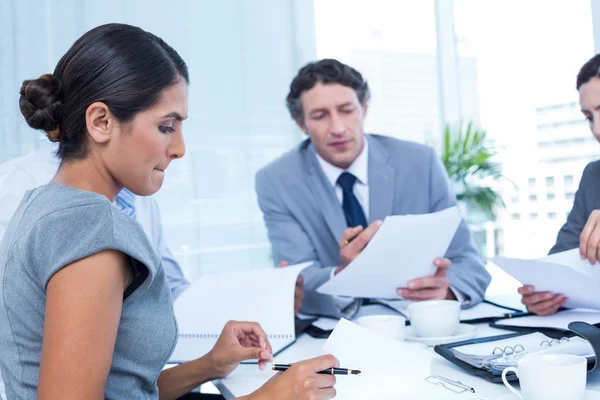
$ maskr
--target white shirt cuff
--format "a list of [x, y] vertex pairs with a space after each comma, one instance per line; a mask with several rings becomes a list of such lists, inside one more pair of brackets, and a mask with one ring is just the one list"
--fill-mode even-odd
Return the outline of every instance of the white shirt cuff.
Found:
[[456, 298], [458, 302], [462, 305], [467, 305], [470, 303], [470, 299], [458, 290], [450, 286], [450, 289]]

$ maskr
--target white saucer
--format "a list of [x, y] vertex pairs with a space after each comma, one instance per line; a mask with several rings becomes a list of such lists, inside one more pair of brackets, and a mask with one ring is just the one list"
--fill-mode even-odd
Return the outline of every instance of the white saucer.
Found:
[[432, 347], [436, 345], [457, 342], [475, 337], [477, 329], [477, 327], [472, 325], [466, 324], [461, 323], [457, 331], [454, 335], [446, 337], [423, 338], [416, 335], [412, 326], [407, 326], [405, 329], [405, 341], [409, 341], [421, 343], [426, 345]]
[[[588, 390], [585, 391], [585, 396], [583, 400], [599, 400], [600, 398], [600, 392]], [[508, 393], [510, 394], [503, 395], [497, 398], [496, 400], [519, 400], [519, 398], [514, 394], [512, 393]]]

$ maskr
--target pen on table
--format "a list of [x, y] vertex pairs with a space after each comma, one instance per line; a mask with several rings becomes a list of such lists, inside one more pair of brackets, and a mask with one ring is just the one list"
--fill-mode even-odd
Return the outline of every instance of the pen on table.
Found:
[[[340, 368], [335, 367], [320, 371], [319, 370], [318, 374], [344, 375], [357, 375], [362, 372], [359, 370], [355, 370], [344, 368]], [[272, 364], [272, 370], [279, 371], [285, 371], [291, 367], [291, 364]]]

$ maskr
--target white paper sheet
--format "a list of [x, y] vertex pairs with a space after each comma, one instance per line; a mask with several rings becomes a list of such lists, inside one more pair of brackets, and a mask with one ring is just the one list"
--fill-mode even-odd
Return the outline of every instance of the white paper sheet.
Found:
[[326, 294], [356, 297], [398, 299], [396, 288], [405, 287], [410, 280], [431, 275], [435, 272], [434, 258], [443, 257], [461, 221], [461, 216], [458, 207], [452, 207], [440, 212], [421, 215], [388, 216], [376, 234], [359, 256], [342, 271], [318, 288], [317, 291]]
[[341, 319], [339, 323], [323, 347], [323, 352], [332, 354], [338, 358], [341, 367], [361, 370], [362, 374], [353, 376], [338, 376], [336, 386], [337, 398], [344, 399], [387, 399], [410, 398], [409, 394], [422, 393], [423, 390], [439, 390], [423, 380], [430, 374], [430, 366], [433, 354], [420, 345], [397, 341], [384, 337], [345, 319]]
[[498, 257], [490, 260], [523, 284], [529, 284], [534, 285], [537, 291], [547, 291], [563, 294], [570, 299], [565, 306], [572, 308], [585, 308], [600, 309], [600, 265], [591, 266], [587, 261], [580, 260], [578, 249], [574, 249], [566, 252], [560, 253], [537, 260], [528, 260]]
[[227, 321], [232, 320], [259, 322], [269, 337], [274, 354], [295, 340], [294, 313], [293, 315], [295, 282], [300, 271], [311, 264], [305, 263], [294, 266], [236, 273], [203, 276], [191, 285], [174, 303], [175, 312], [179, 327], [179, 339], [173, 354], [170, 359], [171, 362], [183, 362], [197, 358], [207, 353], [213, 346]]
[[337, 325], [339, 321], [339, 319], [324, 317], [320, 317], [317, 321], [313, 322], [312, 325], [323, 330], [330, 331], [334, 329]]

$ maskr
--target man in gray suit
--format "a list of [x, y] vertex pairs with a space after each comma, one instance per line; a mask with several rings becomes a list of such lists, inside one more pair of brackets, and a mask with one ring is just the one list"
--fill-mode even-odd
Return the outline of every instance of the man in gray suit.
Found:
[[[443, 210], [456, 204], [446, 173], [434, 150], [422, 145], [377, 135], [363, 135], [363, 126], [368, 107], [369, 87], [358, 71], [335, 60], [325, 59], [303, 67], [291, 84], [287, 105], [292, 117], [309, 138], [259, 171], [256, 177], [256, 190], [267, 227], [275, 264], [285, 260], [291, 264], [306, 261], [314, 261], [313, 265], [302, 272], [305, 280], [303, 312], [336, 317], [353, 315], [362, 301], [319, 294], [316, 289], [340, 271], [359, 254], [373, 236], [384, 218], [389, 215], [422, 214]], [[456, 298], [466, 306], [475, 304], [482, 300], [490, 279], [472, 243], [468, 228], [463, 220], [444, 259], [432, 260], [438, 268], [435, 275], [414, 280], [405, 288], [397, 289], [400, 296], [413, 300]], [[411, 268], [400, 264], [397, 268]]]

